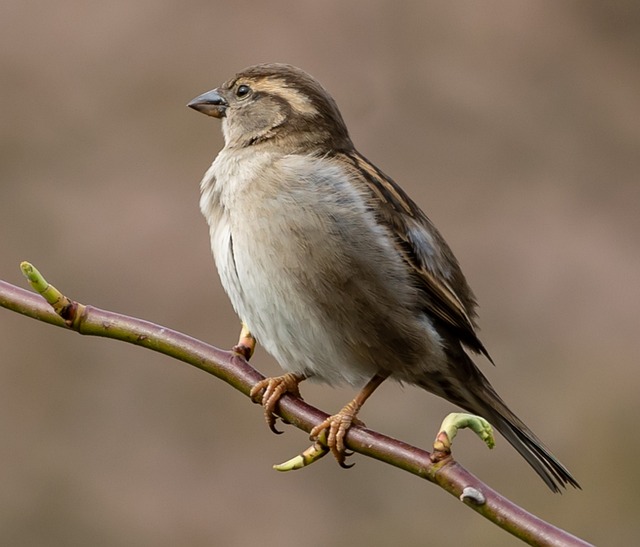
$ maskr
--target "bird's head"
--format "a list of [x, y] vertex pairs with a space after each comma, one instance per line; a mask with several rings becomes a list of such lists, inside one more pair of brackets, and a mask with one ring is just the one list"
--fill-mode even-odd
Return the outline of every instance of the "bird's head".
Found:
[[309, 74], [293, 66], [284, 64], [262, 64], [247, 68], [217, 88], [193, 99], [188, 106], [207, 115], [222, 119], [226, 147], [246, 147], [271, 141], [288, 151], [298, 151], [302, 149], [327, 149], [340, 150], [352, 147], [346, 126], [335, 102], [326, 90]]

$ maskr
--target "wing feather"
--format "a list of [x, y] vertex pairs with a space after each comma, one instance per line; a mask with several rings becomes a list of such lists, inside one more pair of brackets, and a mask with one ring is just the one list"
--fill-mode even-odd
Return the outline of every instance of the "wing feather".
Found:
[[350, 165], [356, 179], [361, 180], [371, 197], [372, 209], [376, 211], [379, 219], [393, 234], [398, 251], [413, 274], [423, 295], [425, 311], [438, 319], [459, 337], [461, 342], [474, 352], [481, 353], [493, 362], [486, 349], [476, 334], [476, 301], [455, 257], [444, 239], [426, 215], [396, 183], [356, 151], [341, 152], [343, 161]]

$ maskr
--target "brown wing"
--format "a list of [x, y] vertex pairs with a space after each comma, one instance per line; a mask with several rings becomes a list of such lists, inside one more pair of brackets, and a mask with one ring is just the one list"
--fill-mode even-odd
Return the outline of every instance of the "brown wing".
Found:
[[475, 313], [476, 301], [455, 257], [442, 236], [424, 213], [397, 184], [357, 152], [354, 150], [341, 153], [371, 193], [380, 221], [387, 225], [395, 237], [398, 249], [407, 264], [411, 269], [423, 294], [426, 311], [442, 321], [471, 350], [484, 355], [493, 362], [486, 349], [476, 334]]

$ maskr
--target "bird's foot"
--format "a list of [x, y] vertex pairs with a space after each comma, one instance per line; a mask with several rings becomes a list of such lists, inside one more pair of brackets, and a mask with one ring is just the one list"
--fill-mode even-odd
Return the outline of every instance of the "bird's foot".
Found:
[[443, 460], [451, 455], [451, 448], [453, 440], [459, 429], [469, 428], [477, 434], [485, 443], [489, 448], [493, 448], [495, 444], [492, 428], [488, 421], [481, 417], [466, 413], [450, 413], [443, 421], [440, 427], [440, 430], [434, 442], [431, 460], [435, 463]]
[[346, 457], [352, 454], [345, 446], [345, 436], [352, 425], [365, 426], [356, 416], [364, 403], [377, 388], [386, 379], [387, 375], [377, 373], [363, 388], [357, 396], [338, 413], [329, 417], [311, 430], [310, 437], [315, 443], [301, 454], [288, 461], [273, 467], [280, 471], [288, 471], [305, 467], [320, 459], [330, 451], [334, 456], [341, 467], [348, 468], [353, 466], [345, 464]]
[[354, 464], [346, 464], [345, 459], [353, 453], [346, 449], [345, 438], [347, 432], [352, 425], [364, 426], [364, 423], [356, 417], [361, 406], [357, 400], [353, 400], [335, 415], [330, 416], [311, 430], [310, 435], [311, 440], [318, 441], [323, 441], [329, 449], [341, 467], [346, 468], [350, 468]]
[[[289, 393], [300, 398], [299, 383], [307, 377], [301, 375], [292, 373], [288, 373], [282, 376], [267, 378], [255, 384], [250, 392], [250, 396], [254, 402], [261, 402], [264, 409], [265, 419], [271, 431], [277, 434], [283, 433], [275, 427], [277, 416], [275, 413], [275, 409], [280, 399], [284, 394]], [[264, 391], [261, 396], [259, 394]]]

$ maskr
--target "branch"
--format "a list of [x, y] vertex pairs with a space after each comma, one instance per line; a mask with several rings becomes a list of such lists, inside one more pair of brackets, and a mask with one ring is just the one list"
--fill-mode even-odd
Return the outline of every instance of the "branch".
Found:
[[[0, 280], [0, 306], [38, 320], [83, 334], [116, 339], [144, 347], [183, 361], [223, 380], [248, 397], [252, 387], [264, 377], [236, 353], [219, 349], [186, 335], [147, 321], [77, 303], [66, 298], [41, 278], [42, 283], [35, 287], [51, 304], [39, 295]], [[397, 467], [440, 486], [468, 506], [503, 529], [531, 545], [548, 546], [589, 546], [590, 544], [540, 519], [503, 497], [466, 470], [449, 455], [434, 464], [429, 452], [363, 427], [353, 425], [347, 433], [346, 444], [351, 450]], [[327, 418], [327, 414], [311, 406], [301, 399], [288, 394], [283, 396], [277, 408], [278, 415], [288, 423], [307, 432]], [[23, 271], [31, 266], [23, 262]]]

